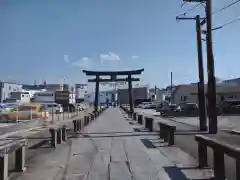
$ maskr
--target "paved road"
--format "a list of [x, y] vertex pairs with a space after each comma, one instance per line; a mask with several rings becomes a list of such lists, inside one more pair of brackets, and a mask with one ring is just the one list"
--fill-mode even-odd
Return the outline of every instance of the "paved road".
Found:
[[[175, 135], [175, 144], [193, 157], [197, 158], [198, 156], [198, 148], [197, 144], [195, 140], [195, 135], [198, 133], [186, 134], [178, 134], [179, 135]], [[154, 125], [155, 124], [156, 124], [158, 120], [167, 120], [171, 122], [175, 123], [177, 131], [191, 131], [198, 128], [194, 122], [195, 121], [196, 123], [196, 118], [168, 118], [156, 117]], [[234, 147], [236, 148], [240, 148], [240, 136], [238, 135], [234, 135], [221, 131], [219, 131], [217, 135], [207, 135], [207, 136], [215, 138], [220, 141], [227, 143], [225, 144], [230, 144]], [[236, 162], [231, 158], [227, 156], [225, 158], [225, 163], [226, 175], [228, 180], [236, 180], [236, 175], [235, 166]], [[148, 110], [136, 109], [136, 112], [142, 113], [146, 116], [153, 116], [154, 112], [153, 110]], [[230, 126], [226, 123], [232, 120], [228, 119], [222, 119], [221, 120], [226, 122], [224, 123], [219, 123], [219, 127], [222, 129], [226, 129], [232, 127]], [[212, 150], [208, 148], [208, 162], [211, 167], [213, 166], [213, 157]], [[155, 130], [159, 130], [155, 126]], [[236, 117], [232, 117], [233, 119], [238, 117], [234, 116]], [[221, 118], [220, 116], [219, 119]]]
[[[240, 116], [235, 116], [236, 115], [232, 116], [218, 116], [218, 125], [219, 129], [230, 130], [240, 130]], [[199, 127], [199, 118], [197, 117], [170, 117], [172, 118], [167, 118], [178, 122], [188, 124], [194, 126]], [[140, 112], [151, 115], [154, 115], [159, 114], [154, 111], [156, 110], [148, 109], [144, 109], [136, 108], [135, 112]]]
[[[64, 144], [58, 146], [54, 151], [49, 148], [42, 148], [38, 149], [38, 155], [31, 159], [27, 165], [27, 171], [20, 175], [15, 176], [15, 180], [32, 180], [32, 176], [36, 180], [48, 179], [49, 180], [62, 180], [66, 179], [71, 180], [105, 180], [109, 179], [116, 180], [145, 180], [149, 179], [154, 180], [177, 180], [175, 179], [187, 180], [187, 177], [193, 176], [194, 167], [196, 161], [178, 148], [174, 147], [158, 147], [152, 148], [145, 142], [153, 142], [158, 143], [159, 139], [153, 135], [151, 137], [139, 136], [134, 136], [134, 128], [140, 128], [140, 125], [130, 125], [129, 121], [124, 118], [118, 108], [109, 108], [93, 122], [82, 131], [82, 134], [71, 138]], [[209, 170], [200, 173], [196, 170], [198, 176], [203, 179], [203, 175], [206, 176], [206, 174], [211, 175]], [[191, 167], [191, 173], [187, 173], [183, 167]]]

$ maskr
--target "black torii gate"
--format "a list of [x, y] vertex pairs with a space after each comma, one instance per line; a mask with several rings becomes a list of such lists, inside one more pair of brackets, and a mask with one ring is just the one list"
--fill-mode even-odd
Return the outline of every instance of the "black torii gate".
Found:
[[[95, 79], [89, 79], [88, 82], [94, 82], [96, 83], [95, 92], [95, 98], [94, 107], [95, 111], [98, 110], [99, 96], [99, 83], [102, 82], [112, 82], [127, 81], [128, 83], [129, 100], [130, 108], [130, 112], [133, 113], [134, 109], [133, 105], [132, 90], [132, 82], [135, 81], [141, 81], [139, 80], [141, 79], [132, 77], [132, 75], [139, 75], [145, 70], [143, 69], [137, 69], [139, 70], [125, 71], [91, 71], [83, 70], [83, 74], [84, 73], [88, 76], [95, 76]], [[103, 79], [99, 77], [101, 76], [109, 76], [111, 77], [107, 79]], [[128, 76], [124, 78], [117, 78], [117, 76]]]

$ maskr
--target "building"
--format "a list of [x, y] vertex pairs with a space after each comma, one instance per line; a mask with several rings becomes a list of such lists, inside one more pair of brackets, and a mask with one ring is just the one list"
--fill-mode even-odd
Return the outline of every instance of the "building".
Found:
[[[136, 87], [132, 88], [132, 92], [133, 104], [136, 99], [146, 99], [150, 98], [149, 88], [145, 86], [141, 87]], [[121, 104], [129, 104], [129, 93], [128, 89], [119, 89], [117, 90], [118, 94], [118, 103]]]
[[235, 79], [231, 79], [222, 81], [223, 84], [227, 84], [236, 85], [240, 85], [240, 78], [233, 78]]
[[45, 89], [49, 91], [54, 91], [62, 89], [65, 90], [69, 90], [69, 85], [67, 84], [45, 84], [33, 85], [29, 85], [25, 84], [24, 86], [23, 84], [23, 89], [30, 90], [38, 90]]
[[76, 96], [75, 94], [76, 103], [80, 103], [84, 101], [84, 97], [88, 94], [88, 85], [86, 84], [75, 84], [75, 92]]
[[[171, 99], [172, 103], [177, 104], [188, 102], [195, 103], [199, 104], [198, 103], [198, 85], [196, 84], [189, 84], [187, 85], [181, 85], [175, 86], [175, 87], [172, 93], [172, 97]], [[226, 100], [240, 100], [240, 86], [227, 84], [217, 84], [216, 87], [216, 102], [218, 105], [221, 101]], [[205, 85], [205, 96], [207, 96], [207, 85]]]
[[[99, 94], [99, 104], [104, 104], [108, 101], [110, 103], [115, 101], [115, 91], [113, 90], [110, 90], [106, 91], [100, 91]], [[87, 100], [84, 100], [89, 102], [91, 103], [94, 103], [95, 99], [95, 92], [88, 94], [88, 96]]]
[[5, 82], [1, 81], [0, 84], [0, 102], [4, 102], [6, 99], [10, 98], [11, 94], [11, 92], [21, 92], [22, 90], [22, 85], [20, 84], [15, 83], [11, 82]]
[[11, 92], [10, 95], [10, 97], [5, 100], [5, 102], [12, 103], [28, 103], [32, 100], [31, 99], [29, 92]]
[[45, 91], [43, 92], [39, 92], [35, 93], [33, 101], [37, 103], [55, 103], [55, 91]]

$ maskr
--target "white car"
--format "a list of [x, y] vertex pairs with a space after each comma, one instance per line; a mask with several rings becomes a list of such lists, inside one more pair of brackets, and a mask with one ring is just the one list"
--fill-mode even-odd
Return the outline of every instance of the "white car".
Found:
[[138, 107], [140, 108], [144, 108], [146, 106], [153, 104], [152, 102], [145, 102], [141, 103]]

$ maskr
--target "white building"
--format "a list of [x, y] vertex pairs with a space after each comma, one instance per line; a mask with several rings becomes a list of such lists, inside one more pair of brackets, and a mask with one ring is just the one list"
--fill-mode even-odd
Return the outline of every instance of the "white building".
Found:
[[30, 94], [27, 92], [11, 92], [10, 95], [10, 97], [5, 100], [6, 102], [11, 103], [17, 103], [15, 102], [20, 103], [29, 103], [31, 99]]
[[[196, 84], [189, 84], [187, 85], [181, 85], [175, 86], [175, 89], [173, 90], [172, 97], [172, 103], [177, 104], [183, 103], [186, 102], [198, 103], [198, 85]], [[217, 93], [216, 100], [217, 104], [224, 100], [240, 100], [240, 86], [233, 85], [227, 84], [217, 84], [216, 87], [216, 95]], [[207, 85], [205, 85], [205, 97], [207, 94]]]
[[33, 101], [37, 103], [55, 103], [55, 91], [42, 91], [44, 92], [39, 92], [35, 93], [34, 98], [34, 100]]
[[11, 94], [11, 92], [21, 92], [22, 90], [22, 85], [20, 84], [10, 82], [6, 82], [0, 81], [0, 102], [2, 102], [6, 101], [6, 99], [10, 98]]
[[83, 101], [84, 101], [84, 96], [85, 98], [88, 93], [88, 85], [86, 84], [75, 84], [75, 98], [77, 103], [79, 103]]

